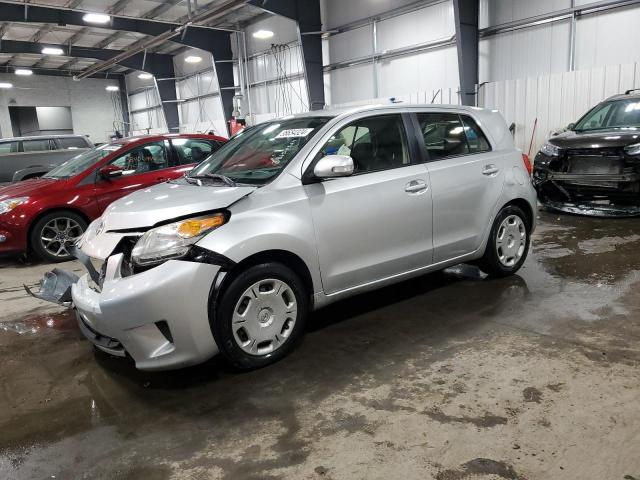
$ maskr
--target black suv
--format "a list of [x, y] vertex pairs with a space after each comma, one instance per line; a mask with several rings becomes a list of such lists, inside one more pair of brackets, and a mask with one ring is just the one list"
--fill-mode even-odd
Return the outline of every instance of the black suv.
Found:
[[540, 202], [549, 209], [586, 215], [601, 216], [629, 216], [640, 215], [640, 95], [629, 89], [625, 94], [611, 97], [600, 103], [587, 112], [578, 122], [570, 124], [565, 131], [551, 137], [542, 147], [535, 158], [533, 180]]

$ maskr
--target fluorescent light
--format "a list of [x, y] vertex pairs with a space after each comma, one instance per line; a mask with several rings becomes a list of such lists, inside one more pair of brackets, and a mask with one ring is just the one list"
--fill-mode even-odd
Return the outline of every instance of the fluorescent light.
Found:
[[138, 78], [141, 79], [145, 80], [152, 79], [153, 77], [153, 75], [149, 73], [143, 72], [138, 75]]
[[61, 55], [64, 53], [62, 49], [54, 47], [44, 47], [41, 52], [46, 55]]
[[28, 76], [33, 74], [33, 71], [30, 69], [23, 69], [19, 68], [14, 71], [15, 74], [18, 75], [24, 76]]
[[114, 85], [108, 85], [106, 88], [107, 91], [113, 91], [111, 92], [119, 91], [119, 87]]
[[104, 24], [108, 23], [111, 19], [110, 15], [98, 13], [88, 13], [83, 16], [83, 21], [90, 23]]
[[200, 56], [190, 55], [192, 56], [188, 56], [183, 60], [187, 63], [198, 63], [202, 61], [202, 59]]
[[253, 37], [259, 39], [268, 39], [273, 37], [274, 36], [274, 32], [269, 30], [258, 30], [252, 34]]
[[13, 87], [14, 86], [10, 83], [0, 82], [0, 89], [9, 89]]

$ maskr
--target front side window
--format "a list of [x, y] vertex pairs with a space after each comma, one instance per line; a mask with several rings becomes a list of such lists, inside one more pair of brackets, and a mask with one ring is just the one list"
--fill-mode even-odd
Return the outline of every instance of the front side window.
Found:
[[144, 173], [163, 169], [168, 167], [167, 147], [163, 141], [149, 143], [129, 150], [124, 154], [114, 159], [110, 164], [118, 167], [123, 170], [123, 175], [130, 175]]
[[25, 140], [21, 143], [23, 143], [23, 152], [30, 152], [45, 151], [50, 149], [49, 144], [49, 139], [38, 139], [36, 140]]
[[350, 156], [354, 162], [354, 174], [385, 170], [404, 166], [410, 164], [410, 157], [402, 117], [398, 115], [382, 115], [373, 117], [364, 118], [356, 121], [343, 128], [330, 138], [320, 152], [320, 156], [335, 154]]
[[258, 185], [266, 184], [277, 176], [289, 163], [306, 143], [329, 121], [331, 117], [302, 117], [283, 120], [277, 120], [250, 128], [239, 133], [202, 163], [193, 170], [187, 179], [197, 178], [203, 181], [207, 178], [216, 181], [211, 177], [217, 175], [226, 177], [234, 182]]
[[219, 148], [219, 144], [213, 141], [209, 141], [202, 139], [183, 139], [177, 138], [171, 140], [176, 152], [178, 164], [183, 165], [196, 163], [200, 163], [208, 157], [216, 150]]
[[469, 150], [463, 126], [458, 115], [454, 113], [419, 113], [417, 116], [421, 131], [430, 159], [435, 160], [446, 157], [468, 154]]
[[68, 137], [64, 138], [59, 138], [58, 141], [60, 148], [65, 149], [74, 149], [87, 148], [89, 147], [84, 139], [79, 137]]
[[114, 143], [112, 144], [106, 144], [94, 149], [86, 151], [76, 156], [48, 172], [44, 177], [47, 178], [70, 178], [85, 171], [90, 167], [108, 155], [122, 148], [124, 146], [120, 143]]
[[611, 129], [625, 129], [623, 128], [635, 129], [640, 128], [640, 100], [639, 98], [624, 100], [618, 100], [602, 103], [586, 114], [574, 127], [574, 131], [585, 131]]
[[14, 153], [18, 152], [18, 142], [14, 141], [10, 142], [0, 142], [0, 154]]

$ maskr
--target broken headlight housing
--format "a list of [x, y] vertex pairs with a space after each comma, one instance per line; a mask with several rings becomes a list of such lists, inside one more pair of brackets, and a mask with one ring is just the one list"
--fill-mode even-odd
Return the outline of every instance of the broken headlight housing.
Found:
[[193, 245], [208, 233], [225, 224], [228, 217], [223, 213], [214, 214], [187, 219], [154, 228], [146, 232], [136, 243], [132, 251], [132, 260], [134, 264], [144, 267], [160, 264], [167, 260], [184, 257]]
[[559, 154], [559, 147], [548, 142], [544, 143], [546, 144], [543, 144], [540, 150], [544, 155], [551, 156], [558, 156]]

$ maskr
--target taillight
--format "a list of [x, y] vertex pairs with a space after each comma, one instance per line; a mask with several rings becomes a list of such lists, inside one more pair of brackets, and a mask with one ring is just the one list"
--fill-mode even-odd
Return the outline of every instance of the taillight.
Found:
[[529, 158], [527, 154], [523, 153], [522, 156], [522, 160], [525, 167], [529, 175], [531, 176], [533, 171], [533, 167]]

